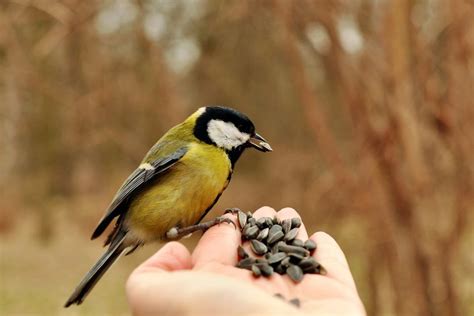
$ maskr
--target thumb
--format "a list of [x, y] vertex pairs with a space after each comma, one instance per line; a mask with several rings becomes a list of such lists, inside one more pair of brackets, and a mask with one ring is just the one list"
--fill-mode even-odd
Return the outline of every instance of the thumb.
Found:
[[137, 308], [139, 309], [148, 304], [143, 304], [144, 293], [148, 293], [150, 289], [154, 287], [154, 282], [151, 281], [157, 278], [156, 277], [165, 275], [170, 272], [189, 269], [191, 268], [191, 256], [188, 250], [181, 243], [175, 242], [170, 242], [165, 245], [155, 254], [144, 262], [133, 271], [129, 277], [126, 284], [126, 291], [128, 300], [135, 315], [141, 313], [135, 313]]

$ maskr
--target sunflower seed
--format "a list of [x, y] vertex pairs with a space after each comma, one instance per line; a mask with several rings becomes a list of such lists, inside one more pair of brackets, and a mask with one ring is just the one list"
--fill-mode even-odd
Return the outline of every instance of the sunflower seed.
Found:
[[320, 264], [317, 270], [319, 270], [315, 273], [322, 275], [326, 275], [327, 274], [327, 270], [321, 265]]
[[267, 263], [267, 260], [263, 258], [257, 258], [256, 260], [255, 258], [255, 263], [260, 264]]
[[281, 275], [282, 275], [286, 273], [286, 266], [285, 268], [282, 264], [278, 264], [274, 269], [275, 272]]
[[260, 268], [256, 265], [255, 264], [251, 266], [251, 270], [252, 270], [254, 276], [257, 277], [261, 276], [262, 273], [261, 272]]
[[309, 257], [302, 257], [298, 255], [289, 255], [290, 257], [290, 262], [294, 264], [299, 265], [299, 263], [304, 259]]
[[247, 219], [248, 223], [250, 223], [252, 225], [256, 225], [256, 219], [252, 217], [248, 217], [248, 221]]
[[251, 224], [247, 222], [242, 228], [241, 230], [242, 232], [249, 228], [250, 227], [254, 226], [252, 225]]
[[304, 257], [305, 259], [305, 256], [299, 253], [288, 253], [288, 254], [290, 257], [290, 259], [293, 264], [298, 264]]
[[249, 269], [250, 270], [252, 265], [255, 263], [255, 259], [250, 257], [243, 259], [238, 262], [236, 266], [240, 268], [247, 269]]
[[282, 238], [283, 238], [284, 234], [282, 231], [282, 227], [279, 225], [274, 225], [270, 228], [269, 233], [267, 238], [267, 242], [270, 244], [274, 243], [278, 241]]
[[267, 263], [259, 266], [262, 275], [267, 277], [272, 275], [274, 271], [272, 267]]
[[327, 270], [320, 264], [316, 262], [316, 266], [311, 270], [306, 271], [304, 270], [303, 270], [305, 273], [314, 274], [326, 275], [327, 274]]
[[271, 227], [273, 225], [273, 221], [272, 218], [268, 217], [265, 217], [265, 222], [267, 227]]
[[263, 243], [255, 239], [252, 239], [251, 242], [251, 247], [255, 254], [260, 255], [261, 255], [265, 254], [268, 250], [267, 246]]
[[303, 278], [304, 275], [302, 270], [299, 266], [295, 265], [291, 265], [287, 268], [286, 272], [289, 277], [294, 281], [296, 282], [300, 282]]
[[261, 227], [261, 229], [265, 227], [266, 223], [266, 221], [264, 217], [259, 218], [256, 222], [256, 224], [260, 229]]
[[281, 225], [285, 234], [289, 231], [290, 231], [291, 227], [291, 219], [287, 219], [283, 220]]
[[295, 239], [291, 241], [291, 245], [295, 246], [302, 247], [304, 246], [304, 242], [300, 239]]
[[296, 217], [291, 219], [291, 227], [294, 228], [299, 228], [301, 226], [302, 222], [300, 218]]
[[268, 260], [271, 256], [272, 255], [271, 252], [267, 252], [264, 256], [264, 258]]
[[279, 245], [284, 244], [286, 243], [282, 241], [280, 241], [276, 243], [272, 246], [271, 252], [274, 253], [280, 252], [279, 251]]
[[256, 238], [259, 232], [259, 230], [257, 226], [250, 226], [245, 229], [244, 229], [243, 233], [243, 237], [248, 240]]
[[269, 264], [274, 264], [279, 262], [287, 257], [287, 255], [286, 254], [282, 252], [278, 252], [278, 253], [273, 254], [268, 257], [267, 259]]
[[265, 228], [263, 229], [259, 232], [259, 233], [256, 238], [257, 239], [261, 241], [265, 239], [265, 237], [266, 239], [269, 233], [269, 228]]
[[270, 227], [270, 231], [273, 232], [282, 231], [283, 229], [281, 225], [275, 224]]
[[272, 220], [273, 225], [279, 225], [281, 223], [279, 219], [275, 216], [274, 216]]
[[249, 257], [249, 255], [242, 246], [239, 245], [238, 248], [238, 254], [239, 258], [244, 259]]
[[303, 257], [309, 256], [309, 251], [306, 249], [302, 247], [294, 246], [283, 243], [278, 246], [279, 251], [285, 252], [289, 254], [297, 254]]
[[286, 268], [289, 267], [290, 263], [290, 257], [287, 257], [283, 259], [280, 264], [284, 267]]
[[283, 231], [277, 231], [272, 234], [272, 232], [270, 231], [268, 236], [267, 241], [269, 244], [272, 244], [276, 242], [281, 240], [284, 236], [284, 235]]
[[304, 244], [304, 248], [305, 248], [310, 251], [312, 251], [316, 249], [317, 247], [317, 245], [313, 240], [309, 239], [307, 240], [306, 240]]
[[302, 259], [299, 263], [300, 268], [306, 273], [316, 273], [316, 270], [318, 270], [320, 265], [313, 257], [309, 257]]
[[247, 216], [244, 212], [240, 211], [238, 211], [238, 221], [241, 228], [241, 229], [244, 228], [244, 227], [247, 223]]
[[284, 239], [286, 241], [290, 241], [296, 238], [297, 234], [298, 234], [299, 228], [294, 228], [292, 229], [285, 234]]
[[299, 308], [301, 304], [300, 300], [297, 298], [295, 298], [288, 301], [288, 302], [293, 305]]

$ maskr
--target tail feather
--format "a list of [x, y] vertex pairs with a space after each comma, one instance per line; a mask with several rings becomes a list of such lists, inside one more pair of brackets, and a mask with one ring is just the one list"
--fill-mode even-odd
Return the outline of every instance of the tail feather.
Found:
[[111, 266], [120, 256], [125, 249], [122, 244], [125, 238], [125, 234], [115, 243], [112, 243], [111, 245], [102, 256], [85, 276], [64, 305], [66, 308], [73, 304], [79, 305], [83, 302], [85, 298], [104, 274]]

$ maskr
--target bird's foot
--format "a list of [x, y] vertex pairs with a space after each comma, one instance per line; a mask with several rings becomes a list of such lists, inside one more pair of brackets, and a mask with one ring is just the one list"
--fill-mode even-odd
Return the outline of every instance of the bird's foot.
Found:
[[166, 238], [169, 240], [177, 240], [193, 233], [197, 231], [201, 231], [205, 232], [208, 229], [219, 224], [224, 223], [232, 224], [236, 228], [235, 223], [231, 219], [226, 217], [221, 216], [209, 221], [181, 228], [175, 227], [171, 228], [166, 234]]
[[237, 213], [242, 211], [238, 208], [227, 208], [226, 210], [225, 208], [224, 214], [232, 213], [230, 214], [234, 215], [239, 214]]

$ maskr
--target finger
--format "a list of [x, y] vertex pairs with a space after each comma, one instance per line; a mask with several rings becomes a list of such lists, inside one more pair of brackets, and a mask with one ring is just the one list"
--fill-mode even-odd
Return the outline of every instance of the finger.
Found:
[[[237, 262], [237, 248], [240, 243], [241, 237], [240, 230], [235, 228], [236, 226], [229, 224], [223, 223], [212, 227], [203, 234], [192, 254], [192, 261], [195, 266], [203, 265], [211, 262], [215, 263], [219, 263], [227, 265], [235, 265]], [[229, 213], [222, 216], [232, 219], [235, 224], [236, 222], [236, 216]]]
[[342, 250], [334, 239], [326, 233], [322, 232], [317, 232], [311, 236], [311, 239], [316, 242], [317, 248], [313, 255], [313, 256], [327, 271], [327, 276], [355, 289], [356, 289], [355, 283], [349, 267], [348, 263]]
[[263, 206], [254, 212], [253, 217], [257, 219], [263, 217], [268, 217], [272, 218], [276, 215], [276, 211], [272, 208], [267, 206]]
[[192, 267], [191, 254], [185, 246], [178, 242], [169, 242], [163, 246], [160, 250], [151, 257], [141, 264], [132, 274], [138, 273], [146, 271], [172, 271], [189, 269]]
[[[277, 218], [281, 219], [279, 220], [290, 219], [296, 217], [301, 219], [300, 215], [297, 212], [297, 211], [292, 208], [287, 207], [280, 210], [277, 214]], [[296, 238], [305, 241], [308, 239], [308, 235], [307, 231], [303, 222], [302, 223], [299, 229], [298, 234]]]

